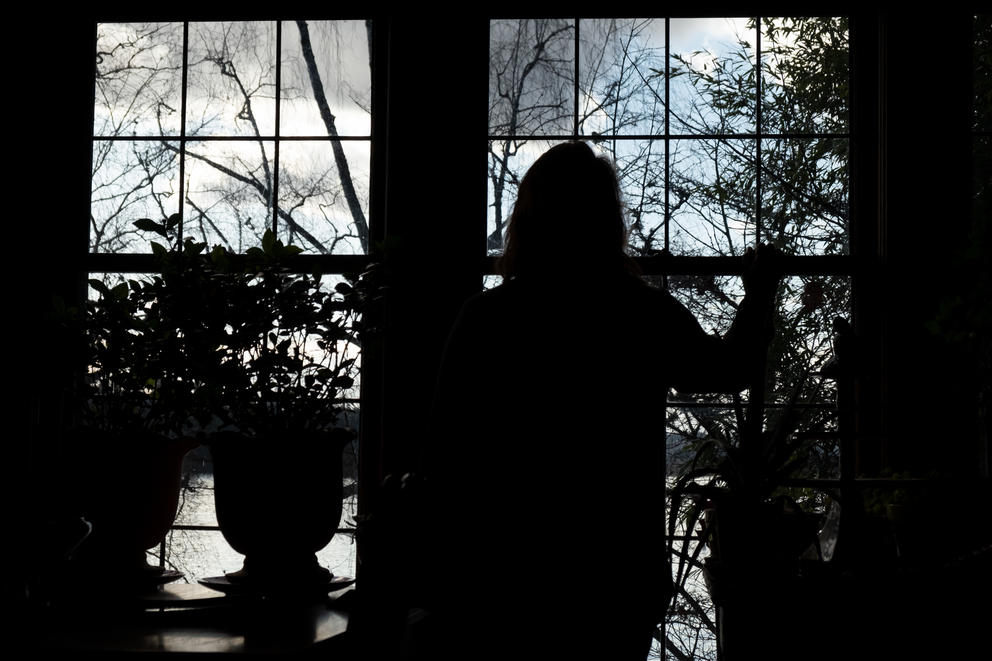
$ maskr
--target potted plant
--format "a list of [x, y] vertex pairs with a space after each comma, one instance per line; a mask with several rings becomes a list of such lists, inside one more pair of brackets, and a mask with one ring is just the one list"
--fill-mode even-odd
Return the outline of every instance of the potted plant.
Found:
[[[267, 231], [260, 246], [240, 255], [188, 241], [185, 249], [202, 275], [195, 320], [191, 319], [184, 339], [189, 355], [196, 355], [195, 380], [204, 383], [204, 398], [210, 403], [213, 419], [207, 441], [214, 461], [215, 501], [218, 523], [228, 543], [246, 558], [243, 567], [222, 578], [223, 587], [240, 586], [253, 590], [293, 589], [327, 585], [334, 577], [317, 563], [316, 552], [328, 544], [338, 528], [342, 510], [342, 451], [355, 437], [342, 399], [355, 397], [362, 310], [370, 294], [369, 275], [328, 286], [320, 275], [292, 272], [286, 265], [301, 249], [281, 242]], [[290, 475], [290, 479], [272, 480], [276, 473]]]
[[[148, 565], [145, 552], [162, 542], [176, 516], [179, 500], [182, 457], [197, 444], [188, 434], [190, 421], [195, 415], [195, 388], [185, 377], [183, 356], [161, 278], [150, 280], [130, 279], [111, 286], [96, 278], [88, 282], [97, 295], [80, 309], [57, 306], [65, 340], [75, 346], [79, 374], [71, 388], [73, 420], [64, 438], [62, 484], [67, 487], [66, 499], [92, 524], [92, 533], [73, 556], [81, 577], [103, 578], [110, 573], [117, 578], [116, 584], [130, 590], [177, 578], [179, 574]], [[175, 217], [165, 222], [175, 225], [179, 219]]]
[[[763, 654], [773, 654], [775, 648], [786, 650], [793, 641], [789, 634], [790, 599], [795, 597], [802, 557], [819, 558], [817, 517], [803, 511], [803, 507], [781, 490], [784, 479], [791, 477], [804, 461], [804, 435], [796, 433], [801, 417], [796, 403], [808, 374], [803, 374], [774, 424], [765, 429], [749, 417], [758, 415], [762, 421], [768, 413], [763, 405], [751, 406], [747, 415], [738, 395], [733, 396], [737, 429], [725, 438], [710, 438], [700, 444], [693, 457], [671, 487], [668, 532], [669, 557], [679, 557], [674, 579], [676, 593], [685, 593], [689, 567], [700, 566], [709, 594], [717, 610], [717, 639], [724, 659], [747, 658], [749, 653], [739, 641], [756, 642]], [[678, 553], [674, 545], [679, 524], [688, 536], [701, 527], [699, 541], [690, 552], [685, 544]], [[700, 562], [703, 550], [709, 550], [709, 556]]]

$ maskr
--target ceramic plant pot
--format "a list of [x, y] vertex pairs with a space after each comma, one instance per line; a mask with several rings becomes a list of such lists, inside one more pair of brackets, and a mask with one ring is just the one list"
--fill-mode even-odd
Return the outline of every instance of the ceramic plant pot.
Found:
[[[70, 486], [66, 497], [76, 500], [72, 504], [92, 526], [92, 532], [73, 554], [73, 561], [83, 575], [105, 578], [113, 577], [116, 585], [140, 587], [162, 581], [163, 569], [147, 564], [146, 551], [156, 547], [164, 540], [177, 515], [181, 486], [182, 457], [198, 443], [190, 439], [170, 439], [157, 434], [139, 431], [128, 434], [110, 433], [97, 430], [83, 430], [72, 435], [67, 453], [66, 484]], [[181, 576], [171, 571], [170, 580]]]
[[338, 528], [342, 512], [342, 453], [352, 434], [344, 429], [328, 432], [299, 434], [291, 439], [253, 438], [231, 433], [219, 434], [210, 444], [214, 467], [215, 504], [218, 524], [224, 537], [234, 550], [245, 556], [243, 569], [226, 574], [227, 581], [260, 586], [322, 585], [332, 578], [329, 571], [319, 566], [315, 553], [330, 543]]

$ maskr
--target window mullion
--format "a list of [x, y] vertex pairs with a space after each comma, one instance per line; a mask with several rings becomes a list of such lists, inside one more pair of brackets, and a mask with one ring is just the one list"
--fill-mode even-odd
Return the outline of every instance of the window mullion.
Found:
[[[671, 32], [670, 27], [671, 17], [665, 17], [665, 106], [664, 129], [665, 158], [664, 173], [665, 198], [664, 211], [664, 249], [665, 253], [670, 253], [670, 221], [671, 215], [670, 192], [671, 143], [670, 124], [670, 93], [671, 81], [670, 48]], [[663, 287], [667, 288], [667, 273], [663, 279]]]
[[573, 88], [574, 92], [573, 103], [573, 137], [579, 136], [579, 106], [580, 92], [579, 88], [580, 66], [580, 19], [576, 17], [575, 22], [574, 64], [574, 81]]
[[280, 157], [280, 113], [281, 109], [282, 31], [283, 20], [276, 20], [276, 53], [275, 88], [274, 129], [275, 137], [273, 151], [273, 163], [272, 184], [270, 192], [270, 203], [272, 207], [272, 233], [278, 236], [279, 183]]
[[179, 154], [179, 188], [178, 213], [180, 217], [180, 221], [178, 225], [177, 238], [178, 245], [182, 245], [184, 239], [186, 183], [185, 173], [186, 140], [188, 69], [189, 37], [189, 22], [184, 20], [183, 27], [182, 68]]
[[756, 21], [755, 75], [756, 105], [755, 130], [756, 134], [755, 155], [755, 246], [761, 245], [762, 236], [762, 119], [761, 48], [762, 16], [757, 16]]

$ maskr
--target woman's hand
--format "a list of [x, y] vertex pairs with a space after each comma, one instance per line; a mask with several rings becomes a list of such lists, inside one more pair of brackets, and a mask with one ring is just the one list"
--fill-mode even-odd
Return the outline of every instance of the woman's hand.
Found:
[[742, 274], [742, 280], [744, 288], [746, 294], [769, 299], [773, 298], [782, 275], [782, 261], [783, 253], [771, 244], [759, 244], [756, 249], [752, 247], [747, 248], [742, 258], [744, 266]]

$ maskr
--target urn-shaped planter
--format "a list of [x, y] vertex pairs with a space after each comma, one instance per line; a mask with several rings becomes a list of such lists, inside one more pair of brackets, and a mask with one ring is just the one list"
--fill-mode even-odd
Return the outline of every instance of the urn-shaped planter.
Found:
[[330, 572], [319, 565], [315, 554], [330, 542], [338, 529], [342, 512], [342, 458], [344, 446], [354, 437], [350, 430], [336, 429], [326, 432], [296, 432], [285, 438], [247, 436], [234, 433], [220, 433], [210, 443], [214, 469], [215, 505], [218, 524], [226, 540], [234, 550], [246, 556], [242, 569], [226, 574], [228, 583], [266, 590], [285, 591], [328, 584], [333, 578]]
[[73, 434], [67, 454], [67, 482], [71, 485], [68, 497], [76, 499], [75, 506], [92, 526], [92, 532], [74, 553], [73, 562], [81, 579], [88, 577], [100, 580], [113, 579], [113, 584], [124, 589], [138, 589], [181, 577], [177, 572], [167, 572], [146, 562], [146, 550], [154, 548], [164, 540], [177, 515], [181, 486], [182, 457], [198, 443], [188, 438], [171, 439], [150, 432], [136, 431], [128, 434], [86, 429]]

